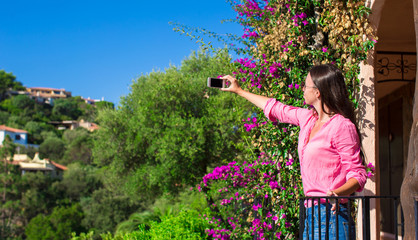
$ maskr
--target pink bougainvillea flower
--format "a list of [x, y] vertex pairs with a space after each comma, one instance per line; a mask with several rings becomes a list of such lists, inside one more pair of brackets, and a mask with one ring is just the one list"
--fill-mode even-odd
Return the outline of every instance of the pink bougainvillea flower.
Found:
[[256, 219], [258, 218], [254, 219], [252, 223], [253, 223], [253, 226], [258, 227], [259, 226], [261, 222], [260, 219]]
[[258, 211], [258, 209], [262, 208], [262, 205], [260, 204], [255, 204], [257, 205], [253, 205], [253, 207], [254, 211]]
[[328, 48], [327, 47], [323, 47], [322, 50], [324, 53], [327, 52]]
[[279, 188], [279, 186], [277, 182], [278, 181], [270, 181], [269, 184], [269, 186], [273, 189]]

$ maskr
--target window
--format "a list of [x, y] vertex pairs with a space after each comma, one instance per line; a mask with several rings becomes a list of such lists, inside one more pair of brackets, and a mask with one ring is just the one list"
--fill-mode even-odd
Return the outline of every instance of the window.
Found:
[[21, 140], [21, 136], [19, 135], [15, 135], [15, 140]]

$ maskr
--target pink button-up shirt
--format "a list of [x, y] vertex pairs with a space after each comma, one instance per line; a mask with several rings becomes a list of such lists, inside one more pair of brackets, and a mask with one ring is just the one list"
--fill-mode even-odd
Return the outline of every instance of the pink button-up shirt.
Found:
[[332, 116], [330, 120], [326, 122], [309, 142], [309, 138], [311, 131], [318, 118], [312, 110], [285, 105], [275, 99], [270, 99], [267, 103], [264, 109], [264, 113], [268, 119], [300, 126], [298, 149], [299, 158], [300, 160], [302, 180], [305, 196], [325, 196], [328, 190], [333, 190], [338, 188], [352, 178], [356, 179], [360, 185], [358, 192], [362, 191], [366, 181], [366, 172], [361, 160], [360, 153], [359, 138], [354, 124], [348, 119], [339, 114]]

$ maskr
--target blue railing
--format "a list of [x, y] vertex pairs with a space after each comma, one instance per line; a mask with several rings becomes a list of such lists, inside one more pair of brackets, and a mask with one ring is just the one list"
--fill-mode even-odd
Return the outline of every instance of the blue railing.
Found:
[[[313, 197], [304, 197], [300, 198], [300, 229], [299, 236], [301, 240], [304, 233], [306, 217], [309, 210], [312, 215], [317, 211], [317, 218], [315, 219], [312, 217], [306, 225], [315, 226], [315, 220], [318, 226], [323, 225], [319, 223], [325, 223], [325, 229], [318, 228], [319, 234], [314, 232], [314, 226], [307, 229], [306, 237], [311, 240], [321, 239], [321, 233], [324, 233], [326, 240], [330, 239], [329, 233], [330, 229], [330, 216], [329, 212], [331, 211], [332, 204], [336, 204], [336, 214], [338, 214], [338, 210], [341, 204], [338, 202], [344, 199], [344, 204], [348, 211], [347, 215], [348, 219], [349, 228], [354, 230], [356, 226], [356, 218], [360, 215], [353, 215], [353, 210], [357, 205], [357, 210], [361, 205], [362, 213], [362, 222], [361, 229], [362, 235], [361, 239], [366, 240], [371, 240], [370, 211], [370, 201], [372, 200], [390, 202], [384, 206], [392, 206], [387, 209], [392, 209], [391, 215], [393, 218], [393, 225], [392, 232], [397, 240], [400, 227], [402, 239], [404, 235], [404, 219], [402, 209], [401, 210], [401, 219], [398, 219], [398, 208], [401, 208], [399, 196], [360, 196], [338, 197], [331, 197], [315, 196]], [[315, 205], [319, 202], [325, 206], [325, 211], [329, 214], [325, 214], [326, 218], [321, 220], [321, 208], [308, 207], [306, 206]], [[336, 239], [338, 239], [338, 233], [343, 230], [338, 228], [338, 218], [336, 218], [334, 223], [333, 223], [336, 230]], [[356, 239], [356, 232], [348, 230], [348, 234], [349, 239]]]

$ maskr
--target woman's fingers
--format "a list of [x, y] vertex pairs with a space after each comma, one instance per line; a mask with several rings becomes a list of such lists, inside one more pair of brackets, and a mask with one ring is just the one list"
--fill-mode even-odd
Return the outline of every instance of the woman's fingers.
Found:
[[[332, 214], [336, 214], [337, 207], [336, 203], [333, 203], [331, 209], [331, 211], [334, 213]], [[330, 190], [327, 192], [327, 196], [334, 196], [338, 197], [338, 196], [334, 191]], [[338, 200], [338, 199], [336, 200], [332, 200], [332, 202], [337, 202]]]
[[235, 92], [239, 89], [239, 86], [236, 79], [233, 77], [229, 75], [227, 75], [220, 78], [226, 80], [230, 83], [230, 84], [228, 88], [221, 88], [222, 91], [226, 91]]

